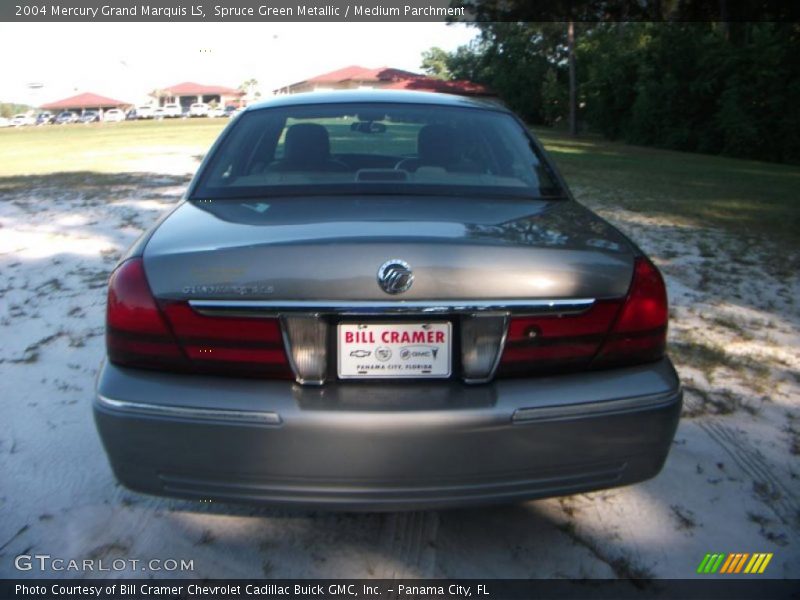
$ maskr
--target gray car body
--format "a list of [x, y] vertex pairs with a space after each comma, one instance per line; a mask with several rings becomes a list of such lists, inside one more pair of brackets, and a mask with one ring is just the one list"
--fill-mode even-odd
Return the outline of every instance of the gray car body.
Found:
[[[633, 483], [656, 475], [665, 460], [680, 415], [681, 386], [668, 357], [654, 363], [610, 370], [492, 381], [477, 385], [453, 379], [433, 382], [343, 382], [331, 377], [318, 388], [287, 381], [264, 381], [146, 371], [105, 364], [99, 376], [94, 416], [116, 475], [128, 487], [151, 493], [197, 498], [364, 510], [387, 510], [521, 500]], [[188, 300], [202, 306], [261, 310], [278, 316], [296, 311], [347, 314], [428, 314], [484, 310], [513, 312], [517, 306], [549, 307], [625, 296], [631, 281], [634, 261], [642, 252], [623, 234], [573, 199], [555, 167], [531, 137], [567, 197], [554, 200], [381, 196], [271, 198], [260, 201], [183, 201], [135, 244], [126, 257], [141, 256], [153, 294], [160, 299]], [[358, 102], [437, 104], [506, 111], [490, 101], [419, 93], [338, 92], [277, 98], [246, 110], [263, 110], [282, 105]], [[378, 266], [398, 257], [414, 268], [415, 283], [400, 299], [388, 297], [375, 282]], [[198, 182], [197, 175], [186, 192], [192, 198]]]

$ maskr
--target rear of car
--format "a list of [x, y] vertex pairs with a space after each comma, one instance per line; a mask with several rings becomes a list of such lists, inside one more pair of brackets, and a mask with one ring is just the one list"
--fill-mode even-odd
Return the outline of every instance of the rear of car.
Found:
[[14, 126], [26, 126], [35, 124], [35, 119], [27, 114], [17, 114], [12, 117], [12, 122]]
[[108, 109], [103, 114], [103, 122], [120, 122], [125, 120], [126, 115], [122, 110], [118, 109]]
[[163, 109], [165, 117], [170, 118], [178, 118], [182, 116], [182, 108], [180, 104], [174, 103], [169, 103], [164, 105]]
[[91, 111], [86, 111], [80, 116], [79, 121], [82, 123], [87, 124], [96, 122], [100, 121], [100, 116], [98, 111], [89, 110]]
[[154, 119], [154, 107], [150, 105], [143, 105], [135, 107], [135, 112], [136, 118], [141, 120], [146, 119]]
[[576, 202], [538, 144], [511, 113], [483, 102], [421, 94], [358, 93], [291, 97], [249, 109], [231, 122], [205, 161], [182, 203], [132, 249], [110, 278], [107, 320], [107, 360], [99, 376], [95, 418], [115, 473], [126, 486], [145, 492], [194, 498], [351, 509], [386, 510], [514, 501], [633, 483], [657, 475], [667, 455], [681, 408], [681, 387], [665, 351], [668, 309], [665, 287], [657, 268], [624, 235]]
[[200, 102], [192, 103], [189, 108], [189, 117], [204, 117], [208, 116], [210, 108], [208, 104]]
[[74, 123], [78, 121], [79, 117], [76, 113], [69, 111], [62, 111], [56, 118], [55, 123], [60, 125]]

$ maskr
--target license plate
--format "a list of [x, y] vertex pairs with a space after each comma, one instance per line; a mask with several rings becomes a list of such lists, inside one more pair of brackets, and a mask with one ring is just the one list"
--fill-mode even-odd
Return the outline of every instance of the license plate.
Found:
[[370, 378], [445, 378], [451, 375], [451, 351], [452, 329], [450, 321], [430, 323], [342, 323], [338, 325], [338, 376], [345, 379]]

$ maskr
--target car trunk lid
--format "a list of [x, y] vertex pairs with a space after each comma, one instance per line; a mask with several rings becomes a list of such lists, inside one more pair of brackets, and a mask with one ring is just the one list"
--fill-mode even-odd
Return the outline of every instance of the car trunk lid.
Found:
[[[628, 240], [615, 229], [575, 202], [508, 199], [480, 200], [436, 197], [380, 197], [329, 197], [185, 202], [156, 230], [143, 252], [148, 279], [156, 297], [174, 299], [213, 299], [407, 301], [486, 299], [585, 298], [623, 297], [632, 275], [634, 252]], [[377, 284], [378, 268], [391, 258], [406, 261], [414, 273], [414, 284], [404, 293], [392, 297]]]

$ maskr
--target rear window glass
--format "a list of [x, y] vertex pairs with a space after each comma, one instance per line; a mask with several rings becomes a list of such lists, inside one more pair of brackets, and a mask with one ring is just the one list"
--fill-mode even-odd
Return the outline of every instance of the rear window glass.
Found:
[[556, 181], [543, 163], [521, 125], [507, 113], [490, 110], [430, 105], [371, 103], [281, 107], [245, 112], [234, 122], [202, 173], [194, 196], [219, 198], [292, 193], [380, 192], [403, 193], [500, 193], [529, 197], [559, 195]]

